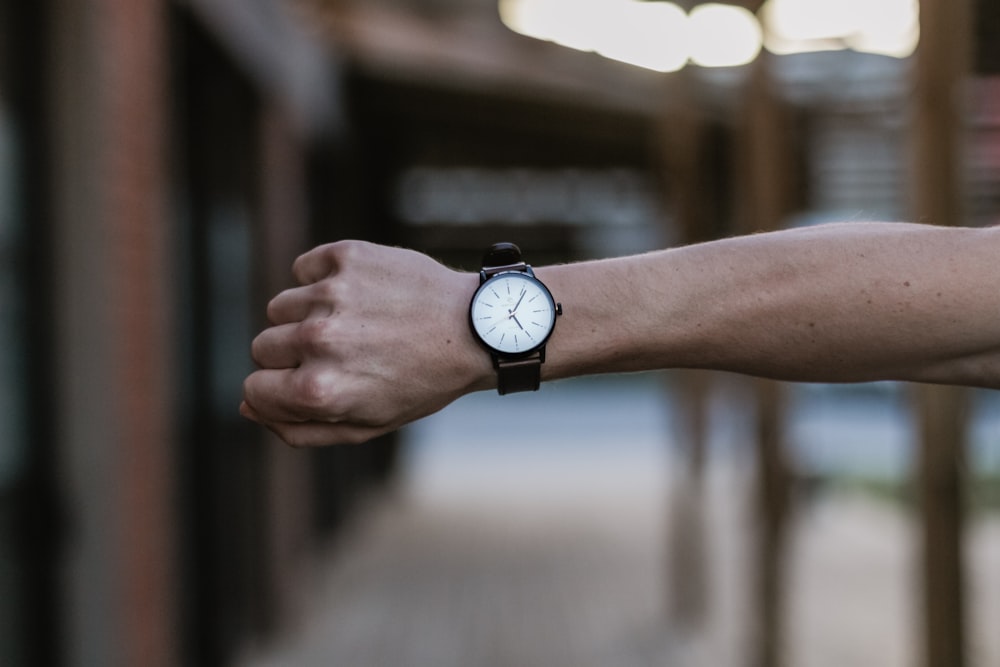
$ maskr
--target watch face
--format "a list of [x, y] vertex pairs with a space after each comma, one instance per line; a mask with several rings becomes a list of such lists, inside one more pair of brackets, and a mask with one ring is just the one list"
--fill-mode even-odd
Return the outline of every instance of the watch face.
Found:
[[473, 298], [470, 308], [470, 318], [473, 329], [486, 346], [502, 354], [515, 355], [529, 353], [543, 345], [553, 330], [556, 316], [556, 306], [548, 289], [536, 279], [522, 272], [507, 272], [495, 275], [481, 285]]

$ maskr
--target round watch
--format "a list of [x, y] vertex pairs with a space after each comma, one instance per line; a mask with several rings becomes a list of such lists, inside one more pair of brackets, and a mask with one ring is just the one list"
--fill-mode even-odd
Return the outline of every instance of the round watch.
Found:
[[492, 245], [484, 255], [479, 286], [470, 303], [469, 318], [473, 334], [491, 355], [498, 378], [498, 394], [537, 390], [540, 385], [540, 368], [545, 359], [545, 346], [554, 329], [556, 317], [562, 314], [562, 306], [554, 300], [548, 288], [536, 278], [531, 267], [522, 260], [520, 249], [512, 243], [500, 243]]

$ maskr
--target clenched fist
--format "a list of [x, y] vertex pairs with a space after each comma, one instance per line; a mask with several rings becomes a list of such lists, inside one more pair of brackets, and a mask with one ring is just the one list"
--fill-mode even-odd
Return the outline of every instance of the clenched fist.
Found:
[[268, 304], [267, 315], [271, 325], [253, 341], [252, 356], [260, 369], [245, 379], [241, 414], [266, 426], [292, 446], [363, 442], [438, 410], [465, 393], [490, 387], [494, 379], [488, 356], [473, 341], [467, 325], [468, 301], [478, 282], [477, 275], [456, 272], [419, 253], [354, 241], [345, 241], [317, 247], [297, 259], [292, 269], [299, 286], [281, 293]]

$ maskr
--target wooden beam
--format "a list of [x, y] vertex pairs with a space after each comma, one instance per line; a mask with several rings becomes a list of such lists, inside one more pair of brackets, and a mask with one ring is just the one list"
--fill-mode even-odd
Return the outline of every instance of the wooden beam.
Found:
[[[662, 74], [514, 33], [502, 24], [495, 11], [475, 20], [465, 20], [462, 15], [429, 17], [402, 3], [351, 2], [330, 4], [321, 0], [298, 0], [297, 6], [342, 58], [346, 66], [360, 71], [369, 78], [439, 89], [451, 89], [499, 99], [523, 100], [656, 117], [665, 102], [658, 94], [663, 80]], [[197, 0], [216, 4], [224, 0]]]
[[[919, 491], [923, 516], [922, 551], [923, 597], [923, 664], [927, 667], [961, 667], [966, 663], [965, 636], [965, 605], [962, 536], [964, 523], [962, 459], [965, 446], [965, 392], [959, 388], [919, 387], [915, 395], [919, 416]], [[964, 223], [962, 200], [963, 86], [969, 72], [971, 44], [970, 0], [922, 0], [920, 13], [921, 37], [915, 70], [913, 144], [915, 162], [913, 177], [914, 207], [917, 220], [942, 225], [956, 225]]]

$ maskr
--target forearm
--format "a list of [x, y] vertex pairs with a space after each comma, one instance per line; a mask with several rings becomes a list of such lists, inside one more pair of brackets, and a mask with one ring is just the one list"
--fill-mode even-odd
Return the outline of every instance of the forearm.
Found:
[[[564, 307], [548, 345], [543, 380], [587, 374], [686, 367], [724, 370], [788, 380], [838, 382], [897, 379], [1000, 387], [1000, 230], [947, 229], [895, 224], [845, 224], [737, 238], [620, 259], [538, 268], [537, 273]], [[465, 393], [497, 386], [490, 357], [468, 331], [468, 303], [478, 284], [478, 275], [453, 271], [418, 253], [357, 242], [343, 242], [319, 247], [298, 258], [293, 269], [299, 285], [276, 296], [267, 307], [271, 325], [254, 340], [252, 354], [260, 369], [245, 380], [242, 414], [265, 425], [291, 444], [306, 445], [364, 441], [434, 412]]]
[[538, 271], [566, 310], [550, 343], [545, 372], [547, 379], [592, 373], [682, 367], [718, 369], [788, 380], [844, 382], [891, 379], [1000, 386], [1000, 237], [997, 230], [948, 229], [914, 225], [863, 223], [834, 225], [736, 238], [627, 258], [545, 268]]

